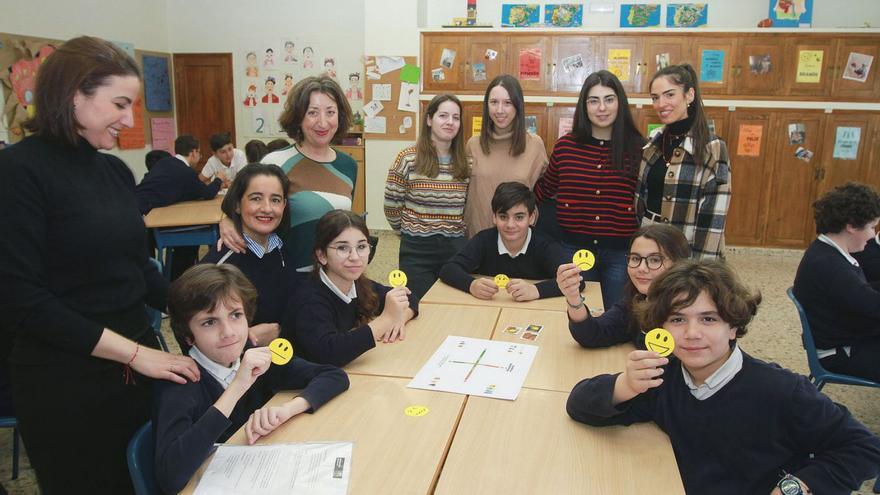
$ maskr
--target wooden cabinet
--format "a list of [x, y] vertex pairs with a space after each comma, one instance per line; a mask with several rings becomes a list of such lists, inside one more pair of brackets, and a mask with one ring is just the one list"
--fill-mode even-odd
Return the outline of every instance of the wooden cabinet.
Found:
[[471, 39], [467, 40], [466, 55], [464, 61], [464, 88], [469, 90], [484, 91], [495, 77], [509, 72], [508, 63], [508, 40], [506, 36], [489, 36]]
[[573, 122], [575, 106], [571, 105], [554, 105], [548, 109], [548, 125], [545, 143], [548, 149], [548, 156], [552, 153], [553, 147], [558, 139], [563, 135], [571, 130]]
[[518, 79], [524, 91], [546, 91], [550, 88], [547, 83], [549, 73], [552, 67], [552, 53], [548, 50], [550, 46], [549, 39], [544, 36], [520, 36], [511, 38], [509, 42], [510, 48], [508, 59], [508, 64], [511, 74]]
[[551, 65], [551, 88], [554, 92], [578, 94], [587, 76], [598, 69], [601, 64], [597, 62], [597, 38], [584, 36], [558, 36], [553, 39], [553, 61]]
[[[859, 113], [839, 114], [835, 113], [826, 117], [826, 122], [823, 140], [824, 147], [816, 165], [818, 178], [816, 196], [817, 198], [829, 190], [850, 181], [870, 183], [868, 173], [871, 166], [871, 152], [868, 141], [874, 132], [875, 117], [869, 114]], [[872, 186], [879, 187], [880, 183], [874, 181]]]
[[335, 148], [350, 155], [357, 163], [357, 176], [352, 204], [352, 211], [361, 214], [365, 212], [365, 177], [366, 173], [365, 166], [365, 154], [363, 145], [355, 146], [335, 146]]
[[880, 44], [875, 40], [857, 38], [855, 39], [838, 39], [835, 63], [832, 72], [833, 81], [832, 88], [832, 95], [841, 98], [866, 99], [880, 100], [880, 77], [877, 77], [877, 72], [880, 67]]
[[710, 39], [702, 40], [694, 46], [693, 52], [696, 63], [695, 68], [699, 80], [700, 90], [703, 95], [726, 94], [730, 92], [731, 86], [731, 61], [735, 54], [736, 41], [734, 38], [714, 37]]
[[733, 94], [768, 96], [780, 95], [784, 90], [784, 76], [788, 67], [784, 55], [784, 48], [776, 37], [761, 36], [740, 39], [738, 45], [732, 66]]
[[641, 83], [645, 70], [642, 61], [642, 42], [638, 37], [617, 36], [603, 38], [598, 67], [606, 69], [615, 74], [621, 82], [627, 94], [637, 92], [641, 87]]
[[[463, 106], [462, 123], [464, 140], [465, 144], [469, 140], [471, 136], [479, 134], [479, 130], [482, 126], [482, 102], [463, 102]], [[479, 121], [479, 129], [474, 124], [474, 120], [476, 117]]]
[[[464, 85], [462, 68], [465, 64], [466, 54], [465, 50], [466, 42], [463, 38], [444, 35], [423, 39], [421, 60], [423, 77], [423, 92], [454, 92]], [[455, 56], [449, 68], [449, 54]]]
[[[546, 146], [547, 136], [547, 120], [548, 108], [545, 103], [527, 103], [525, 106], [525, 111], [527, 131], [538, 135], [544, 140]], [[550, 143], [552, 148], [553, 142]]]
[[760, 110], [741, 110], [733, 113], [731, 120], [731, 127], [727, 143], [731, 169], [731, 203], [729, 207], [725, 233], [727, 242], [736, 245], [760, 245], [763, 240], [764, 215], [766, 211], [762, 206], [765, 202], [767, 179], [773, 177], [774, 171], [773, 149], [770, 143], [775, 142], [771, 127], [771, 116], [769, 112]]
[[781, 37], [780, 42], [785, 48], [785, 55], [787, 68], [784, 76], [785, 94], [802, 97], [824, 97], [830, 95], [831, 79], [829, 75], [829, 65], [834, 54], [833, 46], [835, 42], [830, 38], [805, 38], [795, 35]]
[[643, 38], [643, 45], [642, 70], [644, 74], [641, 80], [641, 84], [635, 92], [649, 94], [650, 92], [649, 84], [654, 74], [662, 68], [669, 65], [675, 65], [683, 63], [689, 63], [695, 67], [694, 57], [690, 49], [690, 42], [686, 36], [648, 36]]

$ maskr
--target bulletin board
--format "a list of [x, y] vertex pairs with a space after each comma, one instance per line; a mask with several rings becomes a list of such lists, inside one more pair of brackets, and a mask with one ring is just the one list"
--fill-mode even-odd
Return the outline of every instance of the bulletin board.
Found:
[[[400, 110], [401, 102], [401, 90], [405, 85], [401, 79], [401, 75], [404, 69], [397, 69], [381, 74], [377, 70], [377, 56], [365, 56], [365, 86], [364, 111], [365, 115], [364, 136], [368, 139], [416, 141], [416, 128], [419, 122], [417, 111]], [[380, 88], [373, 85], [390, 85], [390, 99], [385, 101], [379, 101], [383, 108], [375, 116], [385, 118], [385, 132], [369, 132], [373, 130], [368, 126], [368, 106], [380, 96], [374, 93], [374, 88]], [[419, 106], [419, 85], [417, 80], [414, 86], [416, 93], [407, 95], [405, 102], [411, 104], [405, 105], [416, 110]], [[416, 56], [406, 56], [402, 59], [407, 66], [416, 67]]]

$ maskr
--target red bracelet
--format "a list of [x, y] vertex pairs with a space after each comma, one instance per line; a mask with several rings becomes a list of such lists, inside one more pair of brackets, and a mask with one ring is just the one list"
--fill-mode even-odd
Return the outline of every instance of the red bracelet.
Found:
[[133, 373], [130, 365], [132, 364], [138, 354], [139, 350], [139, 344], [136, 343], [136, 349], [133, 355], [130, 359], [127, 364], [124, 365], [123, 370], [124, 382], [126, 385], [131, 384], [136, 384]]
[[126, 365], [126, 366], [130, 366], [135, 359], [138, 354], [139, 350], [139, 344], [136, 343], [136, 349], [133, 355], [130, 359]]

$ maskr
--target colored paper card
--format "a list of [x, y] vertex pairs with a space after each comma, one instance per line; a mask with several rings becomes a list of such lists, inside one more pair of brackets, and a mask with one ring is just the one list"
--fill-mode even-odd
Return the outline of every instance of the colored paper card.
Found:
[[143, 64], [144, 90], [146, 109], [150, 111], [170, 111], [172, 108], [171, 97], [171, 86], [168, 68], [168, 61], [167, 57], [143, 55]]
[[367, 133], [386, 134], [386, 117], [382, 116], [378, 116], [376, 117], [366, 117], [364, 120], [364, 131]]
[[812, 22], [813, 6], [813, 0], [769, 0], [769, 9], [768, 18], [773, 22], [772, 27], [810, 27]]
[[542, 54], [540, 48], [521, 48], [519, 55], [519, 80], [540, 80], [541, 76], [541, 66]]
[[660, 23], [661, 4], [622, 4], [620, 7], [620, 27], [626, 28], [641, 27], [658, 27]]
[[544, 8], [545, 13], [544, 20], [545, 24], [555, 27], [579, 27], [582, 25], [583, 13], [583, 4], [546, 4]]
[[820, 83], [824, 54], [824, 50], [799, 50], [798, 63], [796, 75], [796, 83]]
[[536, 25], [540, 23], [540, 4], [503, 4], [501, 18], [502, 27], [527, 27]]
[[482, 126], [482, 116], [473, 116], [472, 119], [472, 136], [476, 136], [480, 135]]
[[854, 52], [850, 52], [845, 70], [842, 76], [845, 79], [851, 80], [863, 83], [866, 82], [874, 56]]
[[418, 66], [407, 64], [401, 69], [400, 80], [406, 82], [414, 84], [418, 83], [420, 76], [420, 69]]
[[702, 55], [700, 77], [701, 82], [718, 83], [722, 83], [724, 78], [725, 56], [725, 50], [703, 50]]
[[631, 49], [609, 49], [607, 59], [607, 69], [615, 75], [622, 82], [628, 82], [630, 79], [631, 55]]
[[561, 137], [568, 133], [572, 131], [573, 125], [573, 118], [569, 117], [563, 117], [559, 119], [558, 130], [557, 138]]
[[667, 19], [666, 26], [670, 28], [693, 28], [707, 25], [708, 11], [708, 5], [704, 4], [667, 4]]
[[741, 156], [758, 157], [760, 156], [762, 136], [763, 132], [763, 125], [741, 124], [739, 130], [739, 138], [737, 150], [737, 155]]
[[857, 127], [837, 127], [836, 132], [836, 138], [833, 153], [833, 159], [852, 160], [856, 160], [857, 158], [860, 141], [861, 128]]
[[118, 147], [121, 149], [142, 149], [146, 146], [145, 137], [145, 127], [143, 113], [143, 101], [139, 98], [132, 104], [133, 116], [133, 127], [120, 130], [118, 138]]
[[174, 119], [169, 117], [154, 117], [150, 119], [152, 143], [152, 150], [164, 150], [174, 154], [174, 148], [175, 130]]

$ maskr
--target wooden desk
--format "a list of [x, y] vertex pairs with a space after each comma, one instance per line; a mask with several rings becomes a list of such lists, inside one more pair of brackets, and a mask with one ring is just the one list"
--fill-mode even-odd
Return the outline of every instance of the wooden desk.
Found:
[[[521, 308], [560, 311], [566, 311], [566, 303], [564, 297], [541, 299], [525, 302], [517, 302], [503, 289], [498, 292], [492, 300], [482, 300], [448, 285], [438, 280], [419, 302], [431, 304], [450, 304], [466, 306], [491, 306], [503, 308]], [[589, 308], [603, 308], [600, 286], [599, 282], [587, 282], [583, 293]]]
[[566, 415], [565, 408], [568, 393], [528, 389], [523, 389], [515, 402], [477, 397], [469, 398], [442, 471], [435, 493], [456, 495], [464, 493], [497, 494], [633, 494], [646, 493], [683, 494], [684, 490], [668, 437], [651, 422], [625, 427], [592, 427], [575, 422]]
[[[582, 347], [574, 340], [569, 331], [567, 314], [562, 312], [503, 308], [493, 334], [492, 340], [506, 341], [530, 344], [540, 346], [524, 383], [525, 387], [563, 392], [567, 393], [582, 379], [604, 373], [611, 373], [623, 371], [625, 367], [627, 354], [635, 348], [631, 344], [626, 344], [600, 349], [587, 349]], [[518, 335], [507, 334], [503, 330], [508, 326], [526, 326], [533, 323], [545, 326], [535, 342], [522, 340]]]
[[215, 198], [208, 200], [198, 200], [182, 202], [163, 207], [152, 209], [146, 216], [144, 220], [147, 228], [182, 227], [189, 226], [218, 224], [221, 218], [221, 204], [225, 196], [218, 194]]
[[[406, 388], [407, 379], [352, 375], [350, 389], [327, 404], [313, 415], [303, 414], [291, 420], [267, 437], [260, 439], [259, 443], [275, 443], [317, 441], [353, 441], [354, 445], [349, 494], [424, 494], [429, 493], [437, 477], [465, 402], [465, 396]], [[429, 413], [421, 417], [409, 417], [404, 414], [404, 408], [414, 405], [428, 406]], [[204, 464], [181, 493], [191, 495], [210, 459]], [[228, 444], [246, 444], [243, 428], [229, 439]], [[269, 404], [280, 403], [293, 397], [291, 391], [277, 394]]]
[[501, 309], [492, 307], [438, 305], [421, 305], [419, 316], [406, 325], [406, 340], [389, 344], [377, 343], [376, 348], [367, 351], [344, 368], [347, 373], [413, 378], [447, 337], [451, 335], [486, 339], [490, 338]]

